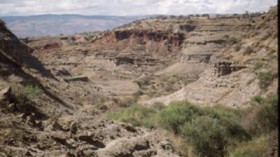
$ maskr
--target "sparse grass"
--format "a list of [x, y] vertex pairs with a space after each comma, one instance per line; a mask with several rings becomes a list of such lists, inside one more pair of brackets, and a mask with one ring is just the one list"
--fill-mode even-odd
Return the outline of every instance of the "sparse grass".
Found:
[[262, 135], [262, 136], [254, 138], [254, 139], [248, 142], [244, 142], [240, 144], [233, 150], [231, 152], [229, 156], [230, 157], [262, 157], [268, 155], [266, 154], [269, 149], [270, 136], [266, 135]]
[[256, 129], [260, 130], [259, 131], [259, 133], [268, 132], [269, 132], [278, 128], [278, 96], [276, 95], [268, 95], [265, 99], [264, 97], [263, 103], [259, 104], [262, 105], [261, 108], [256, 117], [257, 122], [256, 125]]
[[258, 61], [254, 63], [254, 70], [257, 70], [264, 66], [264, 63], [262, 61]]
[[252, 99], [252, 101], [257, 103], [258, 104], [264, 103], [262, 102], [264, 101], [262, 96], [256, 95], [258, 96], [254, 96]]
[[33, 100], [37, 98], [41, 95], [43, 94], [43, 90], [37, 86], [32, 85], [29, 85], [25, 86], [20, 86], [22, 87], [17, 86], [13, 86], [14, 95], [16, 96], [17, 100], [21, 102], [25, 102], [27, 100], [25, 99], [32, 100]]
[[253, 106], [243, 111], [243, 117], [241, 122], [243, 126], [244, 127], [253, 135], [259, 135], [264, 133], [268, 133], [278, 128], [278, 96], [276, 95], [269, 95], [265, 97], [261, 96], [255, 96], [252, 101]]
[[129, 107], [120, 111], [115, 113], [111, 112], [107, 115], [111, 119], [118, 120], [129, 123], [135, 126], [143, 126], [148, 128], [152, 128], [155, 127], [156, 117], [157, 110], [156, 110], [152, 108], [148, 108], [137, 104], [134, 104]]
[[226, 43], [231, 44], [231, 45], [236, 44], [238, 40], [237, 39], [235, 36], [231, 36], [227, 38]]
[[259, 86], [263, 89], [265, 89], [272, 81], [274, 77], [274, 74], [270, 71], [266, 71], [268, 72], [260, 72], [258, 75], [259, 82]]

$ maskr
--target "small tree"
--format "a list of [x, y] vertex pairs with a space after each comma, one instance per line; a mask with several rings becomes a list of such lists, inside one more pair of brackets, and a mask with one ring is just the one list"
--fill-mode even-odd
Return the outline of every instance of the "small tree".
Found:
[[227, 154], [227, 150], [228, 146], [234, 144], [235, 141], [241, 141], [246, 140], [250, 138], [249, 134], [239, 125], [235, 122], [230, 119], [216, 117], [212, 117], [208, 115], [200, 116], [193, 119], [191, 123], [185, 123], [185, 125], [181, 127], [181, 131], [183, 135], [189, 143], [193, 146], [196, 153], [201, 156], [206, 157], [223, 157]]

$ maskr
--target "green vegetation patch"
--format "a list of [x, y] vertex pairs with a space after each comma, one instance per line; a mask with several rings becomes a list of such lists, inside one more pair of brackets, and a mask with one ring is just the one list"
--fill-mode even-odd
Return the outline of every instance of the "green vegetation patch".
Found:
[[239, 41], [238, 40], [235, 36], [231, 36], [227, 38], [226, 42], [229, 44], [235, 44]]
[[250, 141], [239, 144], [234, 150], [232, 150], [229, 156], [232, 157], [259, 157], [266, 156], [267, 153], [270, 147], [271, 138], [267, 135], [263, 135], [259, 137], [257, 137], [255, 138]]
[[266, 88], [269, 84], [270, 86], [270, 84], [274, 78], [274, 74], [270, 71], [266, 71], [268, 72], [260, 72], [258, 75], [259, 82], [259, 86], [262, 88]]
[[264, 66], [264, 63], [262, 61], [258, 61], [254, 63], [254, 70], [257, 70]]
[[116, 112], [112, 112], [108, 114], [109, 118], [116, 120], [119, 120], [130, 123], [136, 126], [144, 126], [149, 128], [156, 127], [165, 129], [183, 138], [194, 150], [197, 155], [210, 157], [214, 156], [217, 157], [225, 155], [228, 147], [236, 144], [237, 142], [249, 140], [250, 136], [246, 130], [242, 128], [242, 126], [238, 124], [241, 116], [236, 110], [220, 106], [212, 107], [202, 107], [194, 105], [186, 101], [179, 101], [177, 102], [173, 102], [168, 106], [165, 107], [159, 104], [150, 107], [146, 107], [136, 104]]
[[157, 128], [167, 130], [181, 139], [187, 144], [188, 150], [193, 150], [187, 153], [195, 154], [202, 157], [222, 157], [226, 156], [235, 157], [249, 157], [262, 156], [268, 149], [268, 134], [270, 139], [271, 138], [270, 134], [278, 129], [278, 99], [277, 95], [269, 95], [265, 97], [259, 96], [252, 98], [252, 106], [244, 110], [239, 110], [217, 105], [212, 107], [205, 107], [192, 104], [186, 101], [179, 101], [170, 103], [168, 106], [158, 103], [148, 107], [134, 104], [127, 108], [123, 108], [116, 112], [111, 112], [107, 115], [112, 119], [130, 123], [136, 126], [144, 126], [150, 128]]
[[129, 123], [135, 126], [143, 126], [149, 128], [155, 127], [156, 120], [157, 110], [153, 108], [149, 108], [136, 104], [134, 104], [129, 107], [125, 109], [123, 109], [117, 112], [110, 112], [108, 115], [109, 118], [114, 120], [118, 120]]
[[29, 85], [25, 86], [13, 86], [13, 91], [16, 98], [19, 102], [24, 103], [29, 100], [33, 100], [37, 98], [43, 94], [43, 90], [37, 86]]
[[256, 113], [256, 114], [254, 118], [254, 122], [253, 122], [249, 124], [254, 125], [250, 127], [253, 128], [252, 133], [260, 134], [264, 133], [268, 133], [278, 128], [278, 96], [276, 95], [269, 95], [265, 97], [263, 97], [259, 96], [255, 97], [256, 102], [257, 102], [257, 106], [253, 108], [258, 111]]

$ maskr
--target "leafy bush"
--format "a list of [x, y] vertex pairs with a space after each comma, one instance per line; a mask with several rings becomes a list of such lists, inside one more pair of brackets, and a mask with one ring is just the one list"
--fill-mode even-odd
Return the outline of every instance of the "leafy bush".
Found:
[[193, 119], [191, 123], [186, 123], [181, 129], [182, 133], [195, 149], [196, 153], [199, 155], [209, 157], [222, 157], [227, 153], [227, 149], [229, 145], [233, 145], [235, 141], [239, 141], [248, 140], [250, 137], [248, 133], [239, 125], [234, 122], [228, 120], [223, 118], [215, 118], [205, 115], [207, 116], [201, 116]]
[[187, 102], [173, 102], [169, 104], [169, 106], [164, 109], [159, 115], [159, 124], [164, 128], [175, 133], [179, 133], [179, 128], [185, 123], [191, 121], [191, 118], [200, 115], [202, 115], [202, 110], [199, 108], [194, 106]]
[[199, 155], [207, 157], [213, 157], [224, 156], [227, 152], [227, 148], [232, 145], [241, 141], [245, 141], [250, 139], [250, 135], [238, 122], [241, 115], [235, 110], [220, 106], [212, 107], [201, 107], [195, 106], [187, 102], [173, 102], [161, 112], [159, 113], [159, 117], [158, 119], [160, 126], [177, 134], [182, 135], [189, 144], [193, 147], [195, 152]]
[[225, 148], [228, 142], [226, 139], [226, 130], [222, 127], [213, 119], [207, 116], [196, 117], [191, 123], [186, 123], [181, 129], [183, 134], [195, 149], [196, 153], [202, 156], [207, 156], [212, 157], [217, 156], [222, 156], [225, 152]]
[[227, 107], [216, 106], [218, 107], [206, 107], [200, 109], [200, 114], [194, 114], [190, 121], [185, 122], [180, 128], [180, 132], [192, 146], [197, 154], [201, 156], [210, 157], [215, 157], [224, 156], [227, 152], [227, 148], [232, 145], [233, 145], [237, 142], [246, 140], [250, 139], [250, 136], [245, 129], [244, 129], [238, 124], [239, 116], [235, 110], [226, 108]]
[[260, 72], [258, 75], [259, 82], [259, 86], [262, 88], [266, 88], [272, 81], [274, 77], [273, 73], [270, 71], [266, 72]]

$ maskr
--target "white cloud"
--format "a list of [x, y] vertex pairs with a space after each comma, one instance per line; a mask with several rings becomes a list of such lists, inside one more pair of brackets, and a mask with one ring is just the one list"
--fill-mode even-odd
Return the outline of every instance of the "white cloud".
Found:
[[175, 15], [211, 13], [243, 13], [246, 11], [265, 11], [269, 9], [269, 7], [277, 4], [277, 0], [208, 0], [141, 0], [137, 1], [133, 0], [68, 0], [0, 0], [0, 16], [13, 15], [23, 15], [46, 14], [74, 14], [97, 15], [137, 15], [160, 14], [171, 14]]

